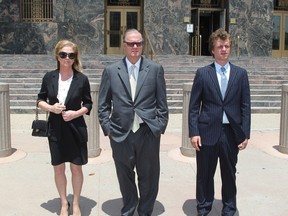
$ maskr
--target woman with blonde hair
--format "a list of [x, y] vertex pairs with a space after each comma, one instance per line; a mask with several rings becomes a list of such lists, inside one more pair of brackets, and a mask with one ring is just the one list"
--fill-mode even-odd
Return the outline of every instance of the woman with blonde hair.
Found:
[[67, 199], [67, 180], [65, 172], [65, 163], [69, 161], [72, 177], [73, 199], [73, 216], [81, 216], [80, 203], [79, 204], [83, 182], [83, 177], [82, 166], [88, 162], [87, 141], [88, 141], [87, 128], [83, 115], [89, 115], [92, 108], [92, 101], [90, 91], [90, 85], [87, 76], [81, 73], [82, 67], [79, 54], [79, 50], [76, 44], [68, 40], [61, 40], [56, 44], [55, 53], [57, 64], [57, 69], [47, 73], [43, 77], [40, 91], [38, 95], [38, 107], [45, 111], [49, 112], [49, 130], [48, 137], [51, 159], [51, 163], [54, 169], [54, 176], [56, 187], [60, 196], [61, 204], [60, 215], [65, 216], [69, 215], [69, 210], [70, 204]]

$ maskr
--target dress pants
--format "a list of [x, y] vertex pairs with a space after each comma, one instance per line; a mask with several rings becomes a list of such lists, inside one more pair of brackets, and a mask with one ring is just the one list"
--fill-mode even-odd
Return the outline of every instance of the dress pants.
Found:
[[[159, 151], [160, 147], [160, 137], [155, 137], [147, 125], [143, 124], [134, 134], [132, 130], [124, 142], [115, 142], [114, 140], [110, 139], [111, 146], [119, 184], [123, 200], [123, 207], [121, 210], [121, 216], [133, 216], [135, 210], [137, 207], [138, 214], [147, 216], [152, 215], [155, 201], [158, 193], [160, 169]], [[137, 187], [135, 181], [135, 167], [138, 178], [139, 200], [138, 198]]]
[[199, 151], [196, 152], [197, 169], [196, 186], [197, 209], [199, 215], [207, 215], [211, 211], [214, 198], [214, 175], [216, 170], [218, 158], [219, 158], [222, 183], [222, 204], [223, 202], [222, 216], [233, 216], [237, 210], [236, 203], [236, 168], [238, 152], [239, 152], [237, 144], [234, 134], [230, 125], [223, 125], [221, 135], [219, 139], [216, 144], [212, 146], [202, 145]]

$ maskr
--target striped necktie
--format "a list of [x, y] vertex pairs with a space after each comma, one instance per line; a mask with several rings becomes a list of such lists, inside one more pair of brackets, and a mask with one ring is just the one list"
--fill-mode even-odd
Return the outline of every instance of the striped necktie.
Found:
[[221, 76], [221, 92], [223, 100], [225, 96], [225, 94], [227, 87], [228, 80], [226, 74], [226, 69], [223, 67], [221, 67], [221, 74], [220, 72]]

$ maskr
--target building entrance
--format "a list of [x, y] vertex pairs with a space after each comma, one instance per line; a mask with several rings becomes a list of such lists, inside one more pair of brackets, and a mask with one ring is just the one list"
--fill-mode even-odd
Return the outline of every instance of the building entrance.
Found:
[[141, 8], [141, 0], [126, 1], [120, 0], [117, 1], [113, 0], [114, 1], [107, 0], [106, 24], [105, 28], [106, 30], [105, 36], [106, 46], [106, 54], [123, 54], [123, 37], [124, 33], [127, 29], [134, 28], [141, 32], [141, 18], [140, 14]]
[[194, 31], [192, 35], [191, 36], [191, 52], [190, 50], [191, 55], [198, 56], [202, 56], [210, 55], [208, 47], [208, 42], [210, 34], [217, 29], [221, 27], [225, 29], [225, 9], [211, 8], [198, 8], [196, 9], [192, 9], [191, 14], [191, 23], [192, 23], [194, 27]]
[[273, 29], [272, 56], [275, 57], [288, 57], [288, 11], [276, 11], [274, 12], [273, 23]]

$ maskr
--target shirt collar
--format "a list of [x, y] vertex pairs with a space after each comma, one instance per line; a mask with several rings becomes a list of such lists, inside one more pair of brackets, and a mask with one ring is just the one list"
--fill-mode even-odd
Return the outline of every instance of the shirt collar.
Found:
[[[127, 65], [128, 71], [132, 65], [133, 64], [129, 61], [127, 57], [125, 59]], [[138, 70], [140, 68], [141, 58], [139, 58], [139, 60], [134, 64]]]
[[223, 66], [222, 66], [216, 62], [214, 62], [216, 71], [219, 72], [221, 72], [221, 68], [224, 67], [226, 71], [228, 71], [229, 63], [230, 62], [227, 63]]

